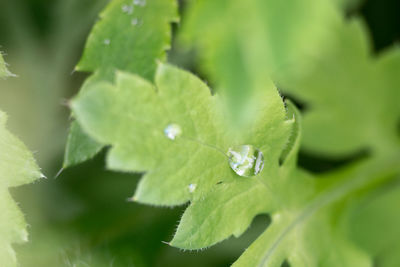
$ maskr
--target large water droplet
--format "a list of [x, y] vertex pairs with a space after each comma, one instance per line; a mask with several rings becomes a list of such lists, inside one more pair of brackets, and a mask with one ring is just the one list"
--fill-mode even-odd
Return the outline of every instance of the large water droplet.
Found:
[[172, 140], [173, 140], [181, 135], [182, 131], [180, 126], [176, 124], [170, 124], [164, 129], [164, 133], [166, 137]]
[[229, 158], [229, 164], [233, 171], [240, 176], [247, 177], [254, 176], [260, 173], [264, 166], [264, 158], [262, 152], [258, 149], [251, 145], [242, 145], [238, 146], [228, 149], [227, 155]]

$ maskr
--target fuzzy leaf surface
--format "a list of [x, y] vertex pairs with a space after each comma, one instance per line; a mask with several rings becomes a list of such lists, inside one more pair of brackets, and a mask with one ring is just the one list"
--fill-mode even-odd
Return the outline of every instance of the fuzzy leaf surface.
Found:
[[1, 213], [0, 226], [0, 261], [2, 266], [9, 267], [17, 266], [16, 256], [11, 243], [17, 243], [26, 242], [28, 238], [24, 217], [17, 204], [12, 198], [9, 191], [9, 187], [14, 187], [33, 182], [42, 176], [31, 153], [24, 145], [24, 144], [9, 132], [6, 128], [6, 114], [0, 111], [0, 209]]

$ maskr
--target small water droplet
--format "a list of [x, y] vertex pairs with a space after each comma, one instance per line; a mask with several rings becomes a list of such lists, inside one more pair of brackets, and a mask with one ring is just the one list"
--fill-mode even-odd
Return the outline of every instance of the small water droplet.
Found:
[[110, 39], [106, 39], [102, 42], [106, 45], [110, 45], [111, 42]]
[[166, 137], [172, 140], [175, 140], [175, 138], [180, 136], [182, 132], [181, 127], [179, 125], [175, 124], [170, 124], [164, 129], [164, 133]]
[[197, 185], [195, 184], [189, 184], [188, 187], [189, 192], [192, 193], [196, 190]]
[[21, 239], [25, 242], [28, 242], [28, 234], [26, 230], [24, 230], [19, 234], [21, 235]]
[[229, 158], [229, 164], [233, 171], [240, 176], [247, 177], [255, 176], [261, 172], [264, 166], [264, 158], [262, 152], [258, 149], [251, 145], [242, 145], [238, 146], [228, 149], [227, 155]]
[[140, 22], [138, 18], [133, 18], [131, 21], [131, 25], [134, 26], [139, 25]]
[[127, 13], [128, 15], [132, 14], [134, 9], [133, 5], [123, 5], [122, 8], [123, 13]]
[[145, 6], [146, 4], [146, 0], [133, 0], [133, 4], [136, 5], [141, 6]]

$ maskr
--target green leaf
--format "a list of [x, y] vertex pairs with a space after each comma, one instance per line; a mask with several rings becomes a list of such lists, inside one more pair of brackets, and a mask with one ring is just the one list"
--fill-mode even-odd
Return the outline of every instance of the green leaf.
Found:
[[[153, 80], [157, 61], [166, 61], [166, 50], [170, 49], [171, 35], [171, 22], [178, 22], [177, 7], [177, 2], [173, 0], [140, 1], [124, 0], [113, 0], [100, 15], [100, 19], [95, 25], [88, 38], [82, 58], [76, 67], [77, 71], [95, 72], [84, 84], [81, 90], [90, 87], [90, 83], [100, 81], [113, 81], [115, 71], [120, 70], [135, 73], [149, 80]], [[64, 163], [64, 168], [81, 162], [93, 157], [103, 147], [92, 140], [82, 131], [78, 125], [73, 125], [69, 134]]]
[[[183, 248], [196, 249], [212, 245], [228, 237], [232, 234], [238, 236], [245, 231], [255, 215], [269, 211], [275, 204], [275, 199], [268, 201], [268, 191], [278, 186], [284, 175], [280, 175], [282, 169], [288, 167], [279, 165], [279, 159], [293, 125], [293, 119], [286, 120], [282, 100], [274, 87], [265, 88], [263, 97], [257, 98], [256, 107], [259, 112], [250, 125], [239, 131], [228, 123], [224, 115], [224, 110], [220, 108], [222, 101], [220, 95], [212, 96], [209, 89], [195, 76], [171, 66], [161, 64], [158, 69], [154, 86], [138, 76], [118, 72], [115, 85], [103, 82], [95, 84], [71, 102], [73, 111], [85, 131], [97, 141], [112, 146], [108, 154], [107, 163], [108, 167], [115, 170], [130, 171], [147, 171], [140, 182], [133, 199], [140, 202], [159, 205], [179, 205], [191, 200], [191, 204], [185, 213], [172, 244]], [[264, 155], [265, 166], [260, 174], [252, 178], [240, 177], [230, 168], [226, 154], [229, 148], [246, 144], [250, 144], [260, 149]], [[183, 133], [171, 141], [164, 133], [165, 128], [172, 124], [179, 125]], [[255, 204], [252, 208], [243, 209], [250, 202]], [[212, 231], [219, 234], [208, 235]], [[222, 226], [224, 231], [218, 231]]]
[[6, 114], [0, 111], [0, 199], [0, 208], [1, 212], [0, 229], [0, 261], [2, 265], [6, 267], [17, 266], [15, 253], [11, 245], [13, 243], [17, 243], [26, 242], [28, 238], [25, 221], [23, 215], [9, 193], [9, 188], [19, 186], [25, 184], [30, 183], [43, 176], [40, 172], [34, 160], [32, 155], [22, 143], [6, 129]]
[[397, 211], [400, 204], [399, 176], [393, 178], [393, 182], [385, 184], [376, 190], [368, 190], [364, 197], [353, 205], [348, 213], [348, 231], [357, 244], [370, 254], [380, 266], [396, 266], [400, 264], [400, 259], [398, 253], [400, 233], [398, 226], [400, 222], [400, 217]]
[[65, 151], [63, 167], [65, 168], [74, 165], [78, 164], [91, 158], [95, 156], [103, 147], [101, 144], [95, 141], [86, 134], [84, 133], [79, 124], [75, 121], [71, 122], [70, 131], [68, 136], [66, 149]]
[[100, 15], [100, 19], [93, 28], [88, 38], [82, 58], [76, 67], [77, 71], [100, 72], [112, 79], [116, 70], [123, 70], [135, 73], [149, 80], [153, 80], [157, 60], [164, 61], [166, 57], [165, 51], [170, 48], [171, 35], [170, 22], [178, 22], [177, 9], [177, 2], [174, 0], [140, 1], [145, 5], [135, 4], [135, 1], [125, 0], [113, 0]]
[[[288, 137], [293, 121], [286, 121], [281, 97], [272, 86], [264, 91], [263, 98], [269, 101], [259, 100], [258, 114], [245, 130], [236, 131], [228, 124], [219, 105], [220, 97], [211, 95], [209, 89], [196, 77], [186, 72], [167, 65], [160, 64], [155, 78], [156, 88], [150, 83], [138, 76], [119, 72], [116, 78], [116, 85], [104, 82], [95, 84], [72, 102], [73, 111], [85, 131], [98, 142], [107, 145], [112, 145], [107, 162], [109, 168], [117, 170], [147, 172], [139, 184], [134, 199], [141, 202], [160, 205], [177, 205], [202, 196], [222, 181], [227, 183], [242, 179], [230, 169], [226, 153], [229, 148], [239, 145], [251, 144], [262, 151], [266, 162], [263, 172], [262, 180], [278, 171], [280, 154]], [[172, 140], [166, 137], [164, 131], [169, 124], [177, 124], [182, 130], [182, 136]], [[196, 189], [192, 194], [188, 188], [190, 184], [196, 184]], [[265, 114], [269, 114], [267, 122], [265, 120]]]

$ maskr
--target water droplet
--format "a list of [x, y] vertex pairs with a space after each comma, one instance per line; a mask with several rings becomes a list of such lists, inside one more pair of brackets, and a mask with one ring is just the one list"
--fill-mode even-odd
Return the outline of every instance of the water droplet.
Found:
[[136, 5], [141, 6], [145, 6], [146, 4], [146, 0], [133, 0], [133, 4]]
[[102, 42], [106, 45], [110, 45], [111, 42], [110, 39], [106, 39]]
[[20, 236], [21, 234], [21, 238], [24, 242], [28, 242], [28, 232], [24, 229], [25, 230], [21, 231]]
[[123, 12], [128, 14], [128, 15], [132, 14], [134, 9], [133, 5], [124, 5], [123, 4], [122, 9]]
[[131, 25], [134, 26], [139, 25], [140, 22], [138, 18], [133, 18], [131, 21]]
[[189, 184], [188, 187], [189, 192], [192, 193], [196, 190], [197, 185], [195, 184]]
[[229, 158], [229, 164], [233, 171], [240, 176], [247, 177], [254, 176], [260, 173], [264, 166], [264, 158], [262, 152], [258, 149], [251, 145], [241, 145], [243, 146], [238, 146], [228, 149], [227, 155]]
[[182, 131], [180, 126], [176, 124], [170, 124], [164, 129], [164, 133], [166, 137], [172, 140], [173, 140], [181, 135]]

